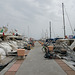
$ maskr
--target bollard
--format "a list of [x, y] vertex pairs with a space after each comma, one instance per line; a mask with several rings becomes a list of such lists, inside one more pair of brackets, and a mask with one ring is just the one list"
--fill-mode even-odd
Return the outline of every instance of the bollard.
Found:
[[18, 60], [19, 59], [24, 59], [25, 57], [25, 49], [17, 49]]
[[53, 51], [53, 46], [48, 46], [49, 50], [49, 51]]

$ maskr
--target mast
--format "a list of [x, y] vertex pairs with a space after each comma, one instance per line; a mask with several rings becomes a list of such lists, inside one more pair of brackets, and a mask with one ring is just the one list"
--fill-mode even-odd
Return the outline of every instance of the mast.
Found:
[[29, 37], [29, 25], [28, 27], [28, 39]]
[[51, 38], [51, 20], [49, 23], [50, 25], [50, 30], [49, 28], [50, 32], [50, 40]]
[[65, 22], [64, 11], [64, 3], [62, 3], [62, 7], [63, 19], [64, 31], [64, 39], [66, 35], [65, 26]]

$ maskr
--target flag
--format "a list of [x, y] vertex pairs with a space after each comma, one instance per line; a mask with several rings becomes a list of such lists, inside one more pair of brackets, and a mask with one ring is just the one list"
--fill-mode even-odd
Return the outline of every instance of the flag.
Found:
[[4, 33], [3, 31], [3, 35], [4, 37]]
[[0, 32], [2, 33], [3, 32], [3, 28]]
[[17, 32], [16, 28], [15, 31]]
[[13, 35], [15, 35], [14, 32]]

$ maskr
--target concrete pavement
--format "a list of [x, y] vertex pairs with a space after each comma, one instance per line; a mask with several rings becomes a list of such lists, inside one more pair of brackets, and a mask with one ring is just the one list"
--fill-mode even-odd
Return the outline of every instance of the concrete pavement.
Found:
[[50, 59], [46, 59], [42, 56], [44, 56], [44, 54], [41, 49], [42, 48], [40, 44], [37, 42], [36, 41], [34, 49], [32, 49], [29, 53], [27, 57], [22, 64], [16, 73], [16, 75], [67, 75], [63, 70], [55, 61], [56, 60]]

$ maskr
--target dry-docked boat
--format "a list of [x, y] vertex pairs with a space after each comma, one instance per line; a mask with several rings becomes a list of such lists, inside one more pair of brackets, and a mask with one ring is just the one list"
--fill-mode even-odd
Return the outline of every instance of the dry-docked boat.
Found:
[[[6, 65], [14, 59], [14, 57], [9, 57], [11, 56], [7, 57], [9, 55], [17, 55], [17, 49], [19, 48], [19, 44], [18, 46], [16, 39], [20, 37], [16, 36], [14, 36], [6, 34], [4, 36], [1, 32], [0, 36], [1, 40], [0, 38], [0, 69], [4, 68]], [[19, 43], [20, 43], [20, 42], [19, 41]], [[21, 41], [21, 43], [22, 43], [22, 42]], [[20, 46], [21, 46], [21, 45], [20, 44]]]
[[67, 55], [67, 59], [69, 59], [75, 61], [75, 39], [60, 39], [55, 42], [57, 43], [56, 46], [58, 43], [59, 47], [63, 47], [61, 48], [66, 49], [68, 57]]

